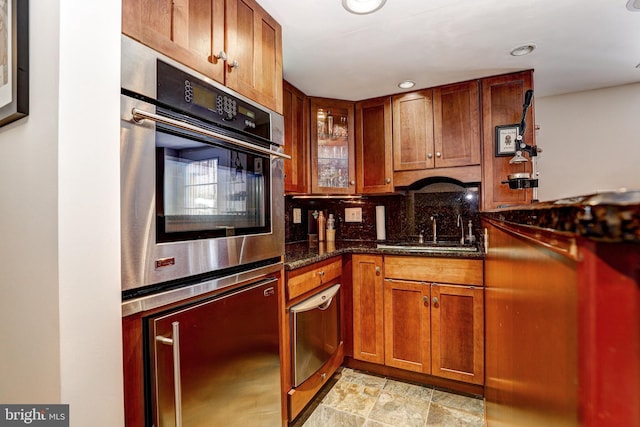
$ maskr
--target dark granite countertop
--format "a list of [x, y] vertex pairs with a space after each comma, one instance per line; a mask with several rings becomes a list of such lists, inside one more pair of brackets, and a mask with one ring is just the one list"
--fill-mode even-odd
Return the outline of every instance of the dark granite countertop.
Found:
[[482, 217], [502, 222], [527, 226], [571, 234], [598, 241], [613, 242], [627, 242], [640, 243], [640, 190], [622, 190], [614, 192], [609, 192], [517, 206], [482, 213]]
[[422, 252], [420, 251], [413, 251], [409, 252], [401, 249], [378, 249], [376, 245], [380, 242], [374, 241], [346, 240], [338, 240], [333, 244], [326, 242], [314, 242], [304, 241], [287, 243], [285, 246], [285, 257], [284, 266], [285, 270], [294, 270], [321, 261], [337, 256], [350, 253], [367, 254], [396, 255], [404, 255], [434, 257], [449, 257], [475, 259], [483, 259], [484, 255], [483, 251], [473, 252], [439, 252], [432, 250]]

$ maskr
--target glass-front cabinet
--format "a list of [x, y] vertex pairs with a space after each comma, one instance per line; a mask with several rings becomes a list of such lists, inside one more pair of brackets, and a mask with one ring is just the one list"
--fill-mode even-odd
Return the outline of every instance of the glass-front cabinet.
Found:
[[350, 102], [320, 98], [311, 98], [311, 153], [312, 193], [317, 194], [355, 194], [356, 189], [354, 137], [354, 103]]

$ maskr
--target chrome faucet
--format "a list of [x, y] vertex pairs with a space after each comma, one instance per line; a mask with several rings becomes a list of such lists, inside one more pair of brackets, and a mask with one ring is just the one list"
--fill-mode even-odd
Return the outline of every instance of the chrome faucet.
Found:
[[424, 238], [423, 233], [421, 230], [418, 236], [418, 243], [420, 244], [424, 243]]
[[464, 243], [465, 238], [464, 237], [464, 222], [460, 214], [458, 214], [457, 219], [457, 226], [460, 227], [461, 231], [461, 235], [460, 244], [463, 245]]
[[437, 243], [437, 228], [436, 215], [433, 215], [429, 218], [432, 220], [433, 238], [433, 243]]

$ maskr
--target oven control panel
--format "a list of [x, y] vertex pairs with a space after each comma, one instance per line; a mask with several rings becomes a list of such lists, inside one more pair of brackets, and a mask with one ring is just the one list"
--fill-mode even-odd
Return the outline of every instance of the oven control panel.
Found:
[[225, 91], [220, 88], [199, 79], [158, 59], [157, 66], [157, 99], [168, 106], [207, 121], [265, 138], [270, 140], [270, 116], [268, 112], [246, 102]]

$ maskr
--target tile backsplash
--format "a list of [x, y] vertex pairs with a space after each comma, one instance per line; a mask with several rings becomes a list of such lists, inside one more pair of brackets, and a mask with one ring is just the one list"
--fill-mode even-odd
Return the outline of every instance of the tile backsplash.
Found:
[[[295, 198], [291, 196], [286, 196], [285, 203], [286, 242], [292, 242], [306, 240], [310, 231], [315, 232], [315, 226], [312, 212], [322, 209], [327, 217], [331, 213], [335, 216], [336, 240], [361, 240], [372, 241], [376, 240], [376, 206], [385, 206], [386, 241], [417, 241], [421, 231], [425, 241], [433, 241], [433, 216], [436, 220], [438, 241], [459, 241], [462, 233], [458, 220], [460, 216], [465, 236], [468, 236], [468, 221], [472, 221], [473, 236], [478, 240], [481, 225], [478, 210], [478, 187], [465, 187], [443, 183], [436, 183], [415, 191], [409, 190], [397, 195], [381, 196], [367, 196], [360, 199]], [[362, 222], [347, 222], [345, 216], [345, 208], [362, 208]], [[293, 224], [293, 208], [302, 209], [301, 223]]]

